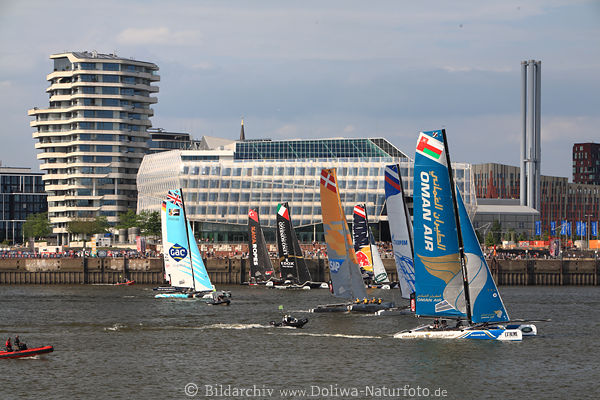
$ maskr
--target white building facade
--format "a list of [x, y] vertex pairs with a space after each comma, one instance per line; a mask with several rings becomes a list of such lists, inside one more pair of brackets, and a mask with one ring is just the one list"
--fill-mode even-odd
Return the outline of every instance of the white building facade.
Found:
[[90, 219], [100, 216], [106, 217], [109, 223], [116, 224], [119, 214], [135, 208], [137, 195], [136, 176], [143, 156], [147, 153], [149, 136], [146, 130], [151, 126], [150, 117], [154, 115], [150, 105], [157, 102], [157, 98], [150, 95], [158, 92], [158, 87], [151, 85], [161, 79], [157, 74], [158, 67], [152, 63], [119, 57], [114, 54], [99, 54], [95, 52], [70, 52], [51, 55], [54, 64], [53, 71], [46, 76], [51, 85], [45, 90], [49, 95], [49, 108], [33, 108], [27, 113], [36, 119], [29, 124], [34, 128], [33, 138], [39, 140], [35, 146], [39, 151], [40, 168], [46, 172], [43, 178], [48, 196], [48, 209], [50, 221], [61, 245], [69, 242], [67, 227], [68, 222], [79, 219]]
[[[407, 195], [412, 197], [413, 183], [413, 160], [386, 140], [381, 138], [336, 138], [312, 140], [263, 140], [218, 142], [218, 147], [207, 150], [177, 150], [148, 155], [144, 158], [138, 174], [138, 211], [158, 211], [169, 189], [183, 188], [187, 217], [192, 221], [197, 237], [219, 241], [245, 241], [249, 208], [258, 207], [262, 227], [275, 227], [277, 204], [288, 201], [290, 206], [292, 221], [302, 241], [322, 240], [321, 213], [319, 181], [322, 168], [336, 168], [344, 211], [350, 223], [354, 204], [366, 203], [369, 222], [386, 230], [387, 218], [385, 211], [384, 171], [386, 165], [399, 163]], [[474, 209], [476, 200], [469, 164], [454, 163], [456, 181], [469, 209]]]

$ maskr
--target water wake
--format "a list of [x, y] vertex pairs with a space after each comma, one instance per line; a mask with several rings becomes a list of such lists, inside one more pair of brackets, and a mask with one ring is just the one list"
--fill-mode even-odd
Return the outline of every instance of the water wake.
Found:
[[237, 323], [230, 324], [219, 323], [210, 325], [202, 326], [195, 329], [228, 329], [239, 330], [259, 328], [269, 328], [271, 325], [251, 324], [245, 324]]
[[122, 330], [127, 327], [127, 326], [123, 324], [116, 323], [111, 326], [112, 327], [107, 327], [103, 328], [105, 332], [106, 331], [117, 331]]
[[293, 333], [288, 333], [288, 335], [308, 336], [321, 337], [336, 337], [340, 338], [361, 339], [380, 339], [384, 337], [380, 336], [360, 335], [337, 334], [317, 333], [302, 332], [298, 331]]

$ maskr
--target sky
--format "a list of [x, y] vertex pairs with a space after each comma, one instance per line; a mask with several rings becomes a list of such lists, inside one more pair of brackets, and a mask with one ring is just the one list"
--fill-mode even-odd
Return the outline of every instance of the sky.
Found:
[[158, 103], [154, 105], [153, 127], [188, 133], [198, 140], [204, 135], [238, 139], [243, 116], [246, 138], [301, 139], [335, 137], [384, 137], [413, 158], [418, 131], [446, 128], [452, 161], [473, 163], [494, 162], [518, 166], [520, 157], [521, 119], [521, 61], [541, 60], [541, 174], [572, 178], [572, 144], [600, 140], [600, 1], [569, 0], [485, 1], [397, 1], [307, 0], [301, 1], [105, 0], [101, 2], [0, 0], [0, 117], [3, 122], [0, 132], [2, 165], [39, 169], [28, 109], [48, 107], [47, 76], [53, 69], [49, 55], [69, 51], [97, 51], [154, 63], [159, 66]]

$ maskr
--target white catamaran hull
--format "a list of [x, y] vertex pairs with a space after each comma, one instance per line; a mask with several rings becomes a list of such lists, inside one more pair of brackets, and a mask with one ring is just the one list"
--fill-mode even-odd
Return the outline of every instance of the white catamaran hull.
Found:
[[474, 329], [452, 330], [417, 330], [401, 332], [394, 335], [394, 338], [405, 339], [468, 339], [489, 340], [512, 341], [522, 341], [522, 330], [514, 329], [489, 328], [491, 329]]
[[537, 329], [536, 325], [530, 324], [510, 324], [505, 327], [508, 329], [516, 329], [521, 331], [523, 336], [536, 336], [537, 334]]

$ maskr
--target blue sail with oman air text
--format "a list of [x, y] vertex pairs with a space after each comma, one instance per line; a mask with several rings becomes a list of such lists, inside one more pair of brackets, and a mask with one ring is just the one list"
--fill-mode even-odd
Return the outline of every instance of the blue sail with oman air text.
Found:
[[[458, 247], [458, 237], [452, 199], [450, 192], [450, 182], [445, 153], [446, 149], [441, 131], [421, 132], [417, 145], [415, 161], [415, 226], [415, 237], [424, 239], [415, 242], [416, 304], [417, 308], [416, 313], [420, 315], [451, 316], [466, 316], [466, 307], [463, 278]], [[461, 229], [464, 249], [472, 316], [472, 322], [497, 322], [509, 320], [507, 313], [483, 255], [459, 192], [455, 187]]]
[[464, 289], [459, 255], [458, 238], [452, 199], [442, 131], [421, 132], [417, 143], [414, 168], [414, 233], [416, 308], [416, 315], [466, 317], [464, 297]]

